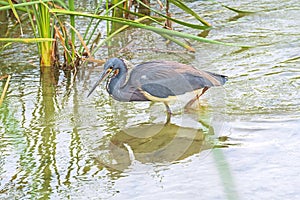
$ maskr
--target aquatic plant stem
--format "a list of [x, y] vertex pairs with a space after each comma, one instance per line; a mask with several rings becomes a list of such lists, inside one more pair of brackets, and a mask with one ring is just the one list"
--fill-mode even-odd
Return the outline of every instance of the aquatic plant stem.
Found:
[[[74, 0], [70, 0], [68, 1], [69, 3], [69, 10], [71, 11], [75, 11], [75, 7]], [[71, 40], [73, 45], [75, 46], [75, 33], [73, 29], [70, 30], [71, 34]], [[75, 17], [74, 15], [70, 15], [70, 22], [71, 26], [75, 28]], [[72, 61], [75, 57], [75, 51], [72, 47]]]
[[4, 89], [1, 96], [0, 101], [0, 108], [2, 104], [7, 90], [9, 85], [9, 80], [10, 82], [11, 75], [8, 75], [7, 80], [5, 84]]
[[[75, 9], [74, 0], [69, 0], [69, 10], [71, 11], [75, 11]], [[75, 28], [75, 17], [74, 15], [70, 15], [70, 22], [71, 26]], [[75, 33], [72, 29], [71, 31], [71, 38], [73, 45], [75, 42]]]
[[[34, 13], [36, 18], [36, 22], [39, 35], [42, 38], [52, 38], [51, 31], [50, 16], [49, 9], [46, 4], [42, 3], [38, 4], [37, 9], [33, 6]], [[50, 41], [46, 42], [39, 43], [40, 63], [41, 66], [50, 66], [52, 65], [52, 61], [51, 57], [52, 53], [52, 42]]]

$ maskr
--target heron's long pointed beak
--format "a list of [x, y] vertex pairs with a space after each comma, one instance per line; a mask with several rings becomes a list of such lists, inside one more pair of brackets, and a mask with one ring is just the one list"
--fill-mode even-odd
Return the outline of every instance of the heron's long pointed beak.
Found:
[[91, 94], [102, 81], [106, 79], [112, 70], [110, 69], [103, 71], [100, 75], [100, 77], [94, 85], [88, 94], [87, 96], [88, 98]]

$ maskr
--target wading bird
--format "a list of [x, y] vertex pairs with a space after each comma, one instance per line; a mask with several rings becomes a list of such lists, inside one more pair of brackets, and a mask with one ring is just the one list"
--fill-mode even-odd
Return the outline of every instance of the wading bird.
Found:
[[106, 88], [109, 94], [116, 100], [125, 102], [136, 101], [145, 101], [162, 102], [165, 104], [167, 111], [167, 123], [170, 123], [171, 111], [169, 106], [169, 102], [176, 99], [177, 96], [182, 95], [186, 93], [193, 92], [195, 93], [195, 97], [188, 102], [185, 107], [186, 109], [190, 106], [210, 87], [223, 85], [227, 80], [226, 76], [213, 73], [206, 71], [202, 71], [197, 69], [192, 66], [171, 61], [151, 61], [140, 64], [131, 69], [128, 68], [123, 60], [118, 58], [110, 58], [104, 65], [104, 70], [100, 75], [99, 79], [90, 91], [88, 95], [89, 96], [101, 82], [107, 79]]

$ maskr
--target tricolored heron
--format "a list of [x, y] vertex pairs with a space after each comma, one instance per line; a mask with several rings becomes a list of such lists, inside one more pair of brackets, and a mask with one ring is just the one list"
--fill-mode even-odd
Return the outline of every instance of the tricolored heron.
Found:
[[171, 61], [151, 61], [140, 64], [131, 69], [128, 68], [123, 60], [118, 58], [110, 58], [104, 65], [104, 71], [100, 74], [100, 78], [89, 92], [88, 97], [93, 92], [100, 82], [107, 79], [106, 88], [109, 94], [116, 100], [125, 102], [136, 101], [147, 101], [162, 102], [165, 104], [167, 111], [167, 123], [170, 123], [171, 111], [168, 103], [180, 95], [190, 92], [196, 93], [195, 97], [188, 102], [186, 106], [187, 108], [191, 105], [210, 87], [223, 85], [227, 80], [227, 76], [216, 74], [211, 72], [198, 70], [192, 66]]

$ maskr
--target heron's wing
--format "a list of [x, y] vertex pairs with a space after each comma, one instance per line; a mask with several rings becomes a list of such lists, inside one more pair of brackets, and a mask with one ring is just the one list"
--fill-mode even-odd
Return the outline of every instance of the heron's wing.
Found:
[[224, 84], [225, 80], [225, 76], [199, 70], [191, 66], [169, 61], [153, 61], [141, 64], [135, 67], [130, 74], [130, 77], [128, 81], [129, 85], [133, 85], [139, 88], [144, 92], [146, 92], [153, 96], [161, 98], [166, 98], [170, 96], [174, 96], [179, 95], [199, 89], [206, 87], [218, 86]]

